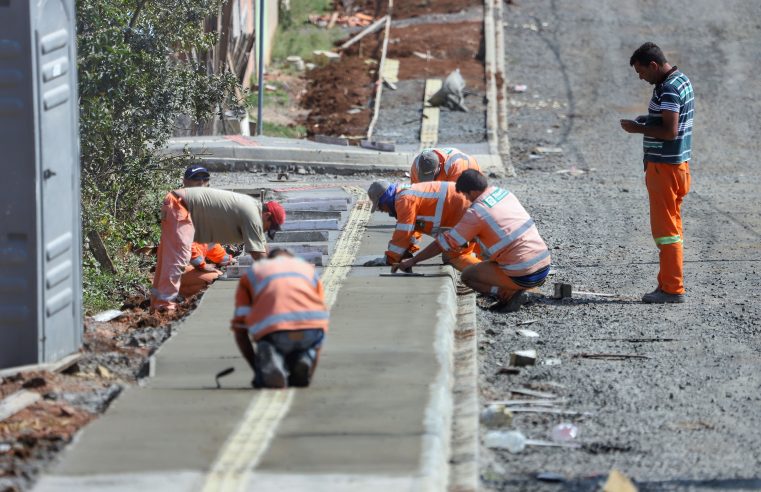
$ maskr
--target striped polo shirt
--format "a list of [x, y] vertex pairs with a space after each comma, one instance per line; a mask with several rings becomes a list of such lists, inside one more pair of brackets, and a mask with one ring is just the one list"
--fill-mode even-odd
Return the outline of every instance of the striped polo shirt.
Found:
[[643, 140], [644, 154], [644, 161], [677, 164], [691, 160], [691, 144], [694, 108], [694, 96], [692, 86], [687, 76], [675, 68], [662, 83], [655, 85], [649, 105], [646, 126], [662, 126], [662, 111], [678, 112], [678, 133], [675, 140], [668, 141], [645, 136]]

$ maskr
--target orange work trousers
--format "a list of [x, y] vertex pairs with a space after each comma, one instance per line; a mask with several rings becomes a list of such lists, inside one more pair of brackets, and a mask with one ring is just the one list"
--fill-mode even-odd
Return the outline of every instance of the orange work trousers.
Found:
[[443, 264], [449, 264], [458, 271], [462, 272], [466, 268], [472, 265], [480, 263], [482, 260], [475, 255], [475, 243], [472, 243], [456, 252], [444, 252], [442, 255]]
[[161, 309], [172, 310], [176, 308], [176, 298], [180, 290], [181, 278], [191, 257], [191, 247], [195, 232], [189, 212], [182, 204], [179, 198], [172, 193], [168, 193], [165, 198], [161, 210], [161, 237], [157, 254], [157, 263], [151, 290], [151, 310]]
[[690, 175], [688, 162], [677, 164], [647, 162], [645, 179], [649, 197], [651, 230], [652, 235], [659, 250], [659, 261], [658, 288], [669, 294], [681, 294], [685, 292], [684, 286], [683, 263], [683, 230], [681, 214], [681, 207], [684, 196], [689, 192], [690, 184]]

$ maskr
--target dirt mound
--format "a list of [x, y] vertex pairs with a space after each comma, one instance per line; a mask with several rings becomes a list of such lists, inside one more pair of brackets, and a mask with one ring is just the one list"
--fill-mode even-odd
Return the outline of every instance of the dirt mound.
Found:
[[303, 106], [311, 110], [305, 121], [308, 134], [342, 135], [350, 137], [365, 136], [371, 117], [371, 110], [368, 105], [374, 91], [374, 80], [377, 69], [375, 63], [366, 63], [365, 59], [357, 57], [344, 57], [325, 66], [316, 68], [310, 71], [307, 92], [302, 101]]
[[[396, 0], [394, 4], [393, 13], [393, 19], [402, 19], [432, 14], [443, 14], [456, 13], [469, 8], [483, 5], [483, 0]], [[352, 13], [359, 11], [371, 15], [385, 15], [387, 11], [387, 1], [383, 0], [379, 2], [375, 0], [356, 0], [352, 1], [340, 0], [335, 0], [335, 8], [342, 12]], [[380, 2], [380, 9], [376, 6]]]

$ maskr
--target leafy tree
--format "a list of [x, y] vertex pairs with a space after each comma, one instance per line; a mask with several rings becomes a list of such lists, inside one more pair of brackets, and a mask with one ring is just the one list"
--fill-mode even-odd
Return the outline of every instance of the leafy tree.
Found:
[[171, 158], [161, 153], [173, 131], [179, 115], [187, 115], [197, 121], [218, 115], [226, 103], [235, 105], [231, 98], [236, 84], [234, 76], [228, 72], [211, 76], [206, 64], [207, 54], [214, 49], [217, 36], [204, 28], [217, 13], [224, 0], [77, 0], [78, 60], [82, 178], [82, 216], [85, 235], [95, 232], [102, 238], [116, 266], [116, 274], [106, 271], [87, 251], [85, 255], [85, 301], [88, 308], [102, 308], [116, 303], [128, 291], [147, 281], [147, 262], [140, 263], [130, 251], [148, 244], [156, 244], [159, 236], [158, 215], [162, 196], [178, 184], [183, 163], [182, 158]]

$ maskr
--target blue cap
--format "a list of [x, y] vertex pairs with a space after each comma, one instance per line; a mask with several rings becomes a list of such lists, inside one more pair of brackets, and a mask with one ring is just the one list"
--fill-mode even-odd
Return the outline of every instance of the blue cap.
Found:
[[199, 165], [192, 165], [188, 166], [184, 174], [184, 178], [187, 179], [192, 180], [209, 178], [210, 174], [208, 170], [204, 167]]

